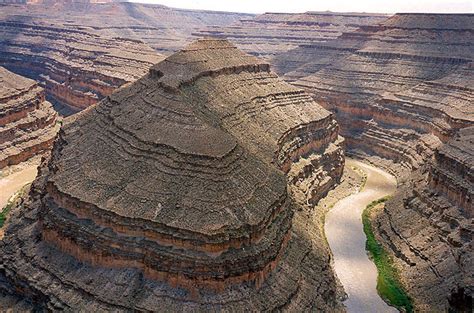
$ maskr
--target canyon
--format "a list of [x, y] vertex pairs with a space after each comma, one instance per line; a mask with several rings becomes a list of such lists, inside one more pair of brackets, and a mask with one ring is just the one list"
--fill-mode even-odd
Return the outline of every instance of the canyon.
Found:
[[[319, 64], [319, 70], [308, 75], [297, 68], [288, 73], [295, 85], [304, 88], [324, 107], [335, 112], [348, 147], [352, 154], [363, 157], [373, 155], [396, 162], [387, 166], [397, 177], [402, 177], [428, 160], [437, 146], [451, 138], [460, 129], [471, 125], [474, 121], [472, 113], [472, 46], [465, 44], [473, 38], [472, 15], [455, 15], [397, 14], [378, 26], [361, 27], [360, 31], [341, 36], [335, 41], [314, 49], [313, 57], [318, 53], [329, 54], [334, 61], [327, 64]], [[302, 68], [311, 68], [303, 63]]]
[[267, 310], [334, 310], [338, 308], [336, 280], [328, 263], [329, 253], [319, 233], [311, 230], [320, 226], [308, 222], [309, 203], [318, 201], [341, 179], [344, 157], [337, 124], [330, 113], [321, 107], [301, 90], [282, 81], [271, 71], [268, 63], [242, 52], [225, 40], [206, 39], [197, 41], [152, 67], [147, 75], [130, 85], [120, 89], [98, 104], [65, 120], [49, 158], [45, 158], [27, 199], [13, 214], [1, 245], [0, 290], [9, 296], [26, 298], [38, 308], [51, 310], [81, 308], [88, 310], [154, 310], [158, 306], [164, 310], [186, 309], [204, 311], [210, 306], [220, 310], [236, 309]]
[[[24, 17], [15, 18], [1, 17], [0, 30], [0, 64], [11, 71], [38, 81], [46, 91], [48, 100], [63, 114], [68, 115], [90, 106], [111, 93], [118, 87], [124, 84], [135, 80], [145, 74], [149, 67], [163, 58], [149, 47], [140, 42], [128, 39], [112, 38], [100, 36], [87, 31], [61, 25], [52, 25], [40, 21], [36, 22]], [[2, 9], [0, 15], [5, 14]]]
[[423, 311], [468, 310], [472, 305], [472, 258], [472, 195], [473, 181], [469, 178], [472, 171], [472, 127], [474, 123], [473, 59], [474, 51], [471, 42], [474, 38], [474, 15], [396, 14], [377, 26], [362, 26], [356, 31], [343, 34], [334, 40], [309, 46], [304, 45], [276, 56], [273, 61], [284, 78], [311, 94], [318, 103], [334, 113], [346, 142], [347, 153], [382, 167], [396, 176], [399, 184], [398, 190], [375, 221], [379, 239], [392, 254], [401, 270], [401, 277], [415, 303], [416, 308]]
[[225, 25], [212, 25], [199, 30], [193, 34], [199, 36], [209, 36], [231, 40], [241, 49], [251, 54], [268, 59], [299, 47], [331, 41], [339, 37], [344, 33], [354, 31], [359, 27], [377, 24], [385, 20], [389, 16], [381, 14], [355, 13], [320, 12], [306, 12], [304, 13], [266, 13], [250, 18], [242, 18], [235, 22]]
[[[92, 310], [169, 310], [207, 311], [210, 307], [220, 310], [343, 311], [341, 286], [333, 269], [334, 260], [324, 236], [323, 226], [328, 194], [346, 195], [345, 154], [386, 170], [397, 178], [397, 190], [372, 221], [376, 238], [391, 255], [417, 311], [472, 311], [473, 275], [473, 177], [474, 133], [473, 14], [381, 14], [324, 12], [247, 14], [177, 9], [148, 4], [57, 0], [45, 3], [4, 5], [0, 2], [0, 67], [0, 101], [0, 168], [47, 152], [28, 196], [13, 211], [4, 239], [0, 241], [0, 308], [67, 310], [77, 307]], [[69, 115], [58, 134], [59, 118], [52, 106], [62, 115]]]

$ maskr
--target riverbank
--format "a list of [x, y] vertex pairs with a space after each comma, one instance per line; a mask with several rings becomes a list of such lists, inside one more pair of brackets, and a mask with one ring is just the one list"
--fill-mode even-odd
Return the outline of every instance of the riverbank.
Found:
[[0, 240], [3, 236], [5, 227], [4, 228], [9, 212], [9, 200], [15, 201], [14, 196], [20, 192], [24, 186], [32, 182], [35, 178], [37, 174], [37, 168], [40, 162], [40, 158], [37, 157], [26, 162], [7, 168], [1, 170], [0, 175]]
[[365, 246], [366, 240], [362, 224], [362, 213], [368, 204], [384, 196], [392, 194], [396, 189], [396, 179], [388, 173], [373, 166], [351, 159], [346, 159], [346, 166], [361, 168], [367, 175], [366, 182], [363, 190], [348, 196], [336, 203], [326, 216], [325, 229], [326, 236], [333, 255], [334, 269], [347, 295], [347, 299], [344, 303], [348, 312], [398, 312], [395, 308], [388, 306], [379, 296], [376, 289], [377, 279], [377, 269], [372, 261], [368, 257]]
[[392, 305], [409, 313], [413, 312], [413, 305], [412, 301], [405, 291], [401, 283], [398, 270], [395, 266], [392, 258], [377, 240], [373, 231], [372, 222], [373, 215], [383, 209], [384, 206], [389, 197], [385, 197], [374, 201], [367, 206], [362, 215], [363, 228], [367, 238], [366, 244], [366, 248], [370, 255], [378, 270], [377, 285], [377, 290], [380, 296], [386, 301]]

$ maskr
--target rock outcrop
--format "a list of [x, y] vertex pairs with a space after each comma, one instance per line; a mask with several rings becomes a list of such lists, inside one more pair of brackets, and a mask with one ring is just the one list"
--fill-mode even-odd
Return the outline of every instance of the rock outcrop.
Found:
[[383, 212], [376, 221], [382, 241], [393, 250], [402, 268], [402, 277], [410, 292], [414, 297], [417, 308], [423, 311], [446, 311], [467, 312], [472, 311], [472, 301], [474, 290], [474, 279], [472, 270], [474, 266], [473, 234], [474, 162], [474, 126], [461, 130], [456, 137], [440, 147], [435, 153], [434, 161], [412, 181], [402, 186], [394, 198], [388, 202]]
[[98, 104], [70, 118], [60, 131], [50, 159], [45, 159], [25, 206], [15, 209], [4, 239], [0, 244], [0, 290], [12, 297], [20, 295], [39, 307], [52, 310], [78, 308], [88, 311], [106, 310], [183, 311], [236, 310], [266, 311], [271, 310], [297, 311], [310, 310], [332, 311], [340, 307], [336, 295], [336, 282], [329, 264], [330, 255], [321, 235], [309, 221], [303, 205], [297, 202], [316, 201], [340, 179], [344, 162], [338, 128], [330, 113], [320, 107], [305, 93], [279, 79], [265, 62], [239, 51], [236, 47], [224, 40], [199, 40], [151, 68], [149, 74], [129, 86], [122, 88]]
[[12, 73], [0, 66], [0, 169], [7, 166], [21, 163], [36, 155], [44, 152], [51, 148], [53, 142], [56, 134], [59, 129], [57, 122], [57, 114], [53, 109], [50, 103], [46, 101], [43, 89], [36, 82]]
[[[229, 25], [212, 25], [197, 32], [196, 35], [201, 36], [209, 36], [226, 38], [236, 43], [238, 47], [251, 54], [269, 58], [295, 48], [301, 45], [310, 45], [333, 40], [339, 37], [342, 33], [354, 30], [361, 26], [377, 24], [385, 20], [389, 16], [380, 14], [352, 13], [318, 12], [307, 12], [305, 13], [266, 13], [250, 18], [243, 18]], [[282, 70], [278, 67], [276, 68], [278, 72]], [[278, 66], [277, 62], [271, 63]]]
[[[345, 34], [327, 44], [312, 47], [314, 55], [325, 54], [326, 58], [313, 64], [303, 65], [287, 75], [296, 85], [305, 89], [324, 107], [335, 112], [350, 151], [361, 156], [374, 155], [391, 160], [402, 166], [400, 170], [395, 172], [400, 178], [403, 169], [407, 172], [418, 167], [432, 155], [435, 148], [453, 136], [460, 129], [473, 124], [474, 118], [472, 108], [473, 90], [472, 45], [466, 43], [473, 41], [473, 15], [398, 14], [377, 26], [364, 26], [354, 33]], [[305, 76], [310, 68], [316, 69], [315, 73]]]
[[68, 27], [50, 22], [35, 21], [32, 17], [6, 17], [8, 10], [0, 10], [0, 64], [13, 72], [38, 81], [46, 89], [46, 97], [61, 113], [68, 114], [81, 110], [97, 102], [125, 83], [132, 82], [145, 74], [150, 66], [164, 58], [142, 42], [127, 39], [104, 37], [76, 27]]

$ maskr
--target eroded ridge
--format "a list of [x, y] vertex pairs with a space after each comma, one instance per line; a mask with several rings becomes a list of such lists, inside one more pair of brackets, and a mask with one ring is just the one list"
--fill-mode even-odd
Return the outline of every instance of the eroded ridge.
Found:
[[[25, 284], [24, 294], [48, 308], [69, 308], [75, 305], [90, 309], [156, 309], [171, 310], [179, 307], [191, 310], [242, 308], [257, 310], [286, 309], [333, 309], [337, 306], [335, 281], [328, 264], [329, 254], [320, 236], [310, 237], [308, 225], [301, 222], [300, 202], [317, 200], [339, 180], [344, 158], [337, 126], [329, 112], [321, 108], [304, 92], [281, 81], [263, 61], [242, 52], [225, 40], [204, 39], [196, 42], [151, 68], [149, 74], [129, 86], [122, 88], [98, 104], [70, 118], [60, 131], [49, 161], [45, 161], [26, 206], [33, 218], [12, 220], [2, 247], [3, 277], [2, 289], [11, 292], [14, 285]], [[98, 285], [97, 272], [113, 287], [92, 289], [87, 285]], [[24, 276], [31, 271], [43, 278], [34, 282]], [[63, 272], [66, 261], [75, 264], [76, 270]], [[124, 275], [129, 275], [136, 283], [123, 285]], [[45, 283], [55, 281], [56, 290], [43, 288]], [[288, 187], [302, 190], [303, 196], [288, 192]], [[36, 254], [38, 262], [31, 262], [25, 254]], [[292, 176], [284, 173], [300, 173], [297, 179]], [[34, 238], [41, 238], [40, 243], [33, 243]], [[128, 294], [117, 300], [120, 293]], [[85, 276], [78, 279], [78, 271]], [[26, 214], [21, 208], [17, 214]], [[23, 244], [24, 249], [14, 249]]]
[[0, 169], [7, 166], [18, 164], [29, 159], [33, 156], [45, 152], [51, 147], [59, 127], [57, 124], [57, 114], [53, 109], [50, 103], [45, 100], [44, 90], [34, 81], [15, 74], [8, 71], [4, 68], [0, 66]]
[[93, 32], [83, 27], [73, 26], [33, 19], [29, 21], [8, 16], [0, 16], [0, 35], [2, 39], [0, 46], [0, 61], [2, 65], [14, 72], [38, 81], [45, 88], [48, 100], [52, 102], [58, 111], [67, 115], [81, 110], [99, 101], [119, 87], [126, 83], [134, 81], [147, 73], [150, 66], [164, 58], [140, 41], [128, 39], [107, 37]]

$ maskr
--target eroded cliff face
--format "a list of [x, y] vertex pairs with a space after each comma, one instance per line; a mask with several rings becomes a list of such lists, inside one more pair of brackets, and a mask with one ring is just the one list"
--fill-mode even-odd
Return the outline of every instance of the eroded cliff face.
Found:
[[[397, 176], [402, 177], [411, 170], [419, 168], [432, 154], [435, 148], [453, 136], [460, 129], [473, 124], [474, 118], [472, 110], [473, 89], [472, 46], [464, 44], [473, 40], [472, 15], [434, 15], [398, 14], [378, 26], [363, 26], [356, 32], [342, 35], [338, 39], [312, 49], [315, 55], [325, 54], [326, 58], [309, 65], [303, 65], [287, 75], [295, 84], [311, 93], [316, 100], [326, 108], [334, 112], [341, 125], [342, 133], [347, 138], [347, 147], [351, 153], [365, 157], [372, 155], [393, 161], [398, 165], [387, 165]], [[317, 69], [313, 74], [307, 74], [308, 69]]]
[[33, 156], [43, 153], [51, 148], [54, 139], [59, 127], [57, 120], [57, 114], [53, 109], [50, 103], [46, 101], [43, 89], [35, 82], [31, 80], [12, 73], [0, 66], [0, 169], [7, 166], [18, 164], [29, 159]]
[[440, 147], [435, 154], [434, 161], [418, 172], [412, 181], [402, 185], [393, 199], [388, 202], [382, 214], [377, 217], [376, 224], [382, 240], [395, 254], [402, 269], [402, 278], [414, 298], [417, 308], [423, 311], [444, 311], [450, 309], [457, 311], [467, 312], [472, 310], [472, 303], [474, 280], [472, 270], [474, 265], [473, 234], [473, 213], [474, 181], [473, 174], [474, 164], [473, 160], [474, 150], [474, 126], [461, 130], [457, 136]]
[[[215, 37], [226, 38], [234, 42], [238, 47], [251, 54], [268, 58], [296, 48], [301, 45], [311, 45], [333, 40], [341, 35], [342, 33], [354, 30], [363, 25], [372, 25], [381, 22], [387, 18], [387, 15], [375, 14], [352, 13], [314, 12], [307, 12], [305, 13], [266, 13], [250, 18], [243, 18], [229, 25], [211, 25], [195, 33], [195, 35], [202, 36], [211, 36]], [[278, 67], [282, 64], [272, 61], [272, 65], [274, 65], [277, 72], [287, 72]], [[290, 60], [286, 60], [287, 67]]]
[[69, 28], [76, 28], [89, 31], [99, 35], [115, 38], [125, 38], [143, 42], [157, 51], [161, 54], [169, 55], [179, 50], [197, 38], [193, 34], [208, 26], [222, 27], [242, 19], [251, 19], [254, 15], [241, 13], [198, 10], [191, 10], [172, 8], [161, 5], [126, 2], [94, 3], [71, 1], [51, 1], [47, 2], [31, 5], [4, 6], [0, 15], [5, 20], [16, 19], [20, 16], [26, 16], [36, 21], [42, 20], [47, 23], [59, 24]]
[[379, 238], [393, 254], [401, 268], [401, 276], [418, 309], [426, 311], [439, 311], [451, 308], [458, 310], [472, 310], [472, 198], [473, 145], [472, 140], [472, 128], [474, 124], [473, 47], [473, 15], [397, 14], [379, 25], [365, 26], [324, 43], [302, 46], [276, 56], [273, 60], [280, 72], [285, 72], [284, 78], [309, 92], [320, 104], [334, 113], [346, 140], [348, 152], [384, 167], [396, 175], [401, 185], [397, 194], [387, 205], [384, 212], [377, 219]]
[[[46, 22], [31, 20], [31, 18], [16, 18], [3, 16], [0, 25], [0, 64], [14, 72], [36, 80], [45, 88], [47, 97], [59, 111], [65, 114], [73, 113], [83, 109], [97, 102], [114, 91], [119, 86], [137, 79], [145, 74], [150, 66], [163, 59], [163, 57], [141, 42], [125, 39], [104, 37], [76, 27], [67, 27], [57, 24], [52, 21]], [[1, 15], [5, 14], [2, 9]]]
[[61, 130], [50, 159], [45, 159], [26, 203], [15, 211], [1, 246], [0, 289], [4, 293], [26, 297], [37, 306], [53, 310], [81, 307], [85, 310], [155, 310], [174, 311], [243, 310], [332, 311], [340, 308], [336, 295], [336, 282], [329, 264], [329, 251], [315, 225], [308, 222], [307, 208], [298, 202], [316, 201], [339, 180], [344, 160], [337, 126], [329, 112], [320, 107], [304, 92], [284, 82], [271, 72], [268, 64], [239, 50], [228, 42], [221, 40], [199, 40], [151, 68], [149, 74], [129, 86], [122, 88], [98, 104], [72, 117]]

